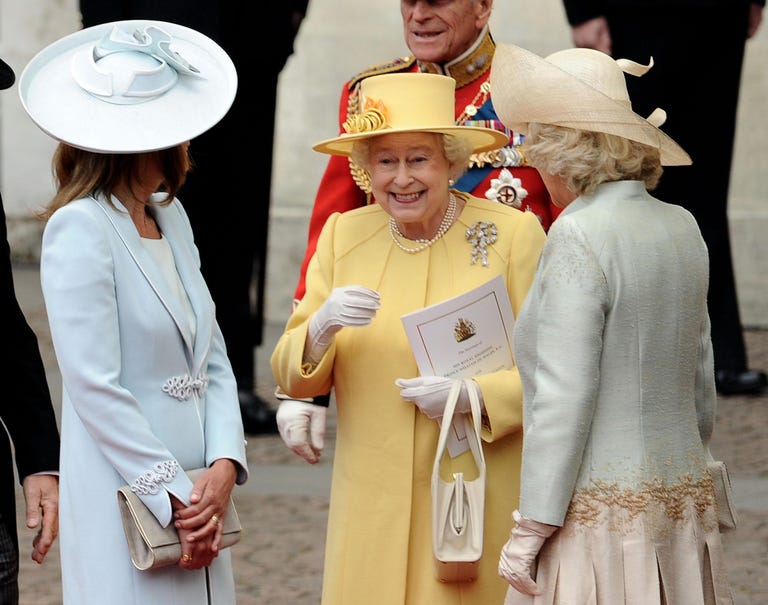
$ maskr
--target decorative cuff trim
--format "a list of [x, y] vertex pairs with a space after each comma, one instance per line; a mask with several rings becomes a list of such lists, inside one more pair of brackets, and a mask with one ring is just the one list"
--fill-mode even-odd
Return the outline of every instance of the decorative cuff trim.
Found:
[[168, 460], [155, 464], [153, 469], [146, 472], [135, 480], [130, 487], [131, 491], [139, 495], [157, 494], [160, 491], [159, 484], [170, 482], [177, 474], [179, 467], [178, 461], [172, 460]]

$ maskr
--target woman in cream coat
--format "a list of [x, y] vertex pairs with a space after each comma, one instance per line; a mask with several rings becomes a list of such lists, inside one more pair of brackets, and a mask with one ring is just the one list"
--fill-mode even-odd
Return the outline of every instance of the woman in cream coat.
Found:
[[[138, 105], [105, 102], [78, 89], [91, 80], [73, 81], [54, 64], [83, 48], [91, 59], [105, 35], [110, 36], [115, 69], [146, 69], [146, 64], [158, 65], [158, 57], [133, 50], [136, 39], [174, 37], [174, 47], [205, 71], [216, 89], [217, 73], [228, 64], [222, 50], [217, 64], [194, 52], [218, 53], [214, 43], [191, 30], [150, 22], [119, 23], [115, 26], [130, 41], [123, 52], [114, 52], [121, 39], [110, 26], [86, 29], [49, 47], [27, 67], [21, 81], [22, 97], [32, 118], [61, 139], [52, 162], [58, 191], [42, 214], [47, 220], [42, 241], [41, 280], [54, 348], [62, 378], [60, 493], [60, 551], [64, 605], [234, 605], [235, 589], [230, 550], [218, 550], [223, 516], [234, 485], [247, 481], [245, 445], [234, 376], [216, 320], [214, 304], [199, 269], [199, 258], [186, 212], [175, 197], [190, 167], [187, 138], [216, 120], [223, 107], [214, 97], [222, 90], [186, 89], [185, 75], [169, 75], [176, 83], [166, 112], [163, 101], [152, 99]], [[175, 565], [142, 572], [132, 566], [116, 497], [117, 488], [128, 483], [163, 527], [174, 522], [182, 542], [182, 557]], [[199, 98], [198, 117], [177, 126], [169, 121], [171, 112], [175, 117], [187, 98]], [[54, 101], [66, 107], [66, 121], [76, 121], [81, 128], [70, 134], [63, 123], [51, 127], [48, 121], [62, 111]], [[122, 114], [138, 115], [150, 134], [132, 141], [137, 125]], [[202, 467], [207, 471], [194, 483], [185, 471]], [[53, 85], [58, 94], [37, 95]]]
[[[430, 480], [440, 427], [434, 418], [441, 415], [451, 379], [444, 378], [427, 410], [429, 395], [415, 396], [419, 373], [400, 316], [473, 289], [501, 275], [516, 315], [528, 290], [545, 236], [536, 216], [449, 189], [449, 182], [463, 170], [470, 150], [502, 142], [503, 136], [453, 125], [453, 79], [442, 76], [415, 73], [375, 76], [363, 81], [363, 94], [375, 108], [365, 114], [371, 129], [350, 124], [350, 134], [315, 146], [322, 151], [355, 156], [355, 162], [369, 171], [377, 204], [331, 216], [325, 225], [307, 275], [307, 292], [291, 317], [272, 355], [272, 365], [278, 384], [290, 397], [312, 397], [334, 389], [337, 408], [337, 431], [326, 546], [322, 601], [324, 605], [461, 605], [485, 605], [502, 601], [506, 584], [496, 575], [496, 553], [511, 525], [511, 510], [517, 495], [521, 442], [521, 387], [515, 367], [474, 377], [482, 394], [486, 419], [482, 435], [487, 466], [484, 553], [475, 582], [446, 583], [436, 580], [433, 566]], [[477, 250], [465, 233], [483, 223], [496, 225], [497, 237], [487, 240], [487, 266], [472, 257]], [[285, 400], [277, 416], [298, 427], [313, 404]], [[468, 139], [457, 153], [458, 140]], [[467, 452], [452, 461], [458, 466]]]
[[556, 204], [566, 207], [550, 230], [533, 285], [515, 326], [515, 351], [524, 391], [524, 450], [517, 524], [501, 553], [499, 571], [510, 584], [506, 605], [553, 605], [565, 602], [592, 605], [639, 603], [646, 605], [723, 605], [732, 603], [707, 462], [707, 448], [713, 430], [716, 402], [712, 350], [706, 300], [708, 281], [707, 250], [694, 217], [685, 208], [658, 200], [649, 193], [662, 175], [662, 165], [684, 165], [691, 162], [684, 150], [657, 128], [659, 114], [644, 119], [631, 111], [623, 72], [642, 76], [649, 68], [588, 49], [568, 49], [541, 59], [521, 48], [501, 45], [494, 59], [491, 79], [499, 85], [493, 96], [501, 115], [527, 135], [525, 149], [531, 163], [538, 168]]

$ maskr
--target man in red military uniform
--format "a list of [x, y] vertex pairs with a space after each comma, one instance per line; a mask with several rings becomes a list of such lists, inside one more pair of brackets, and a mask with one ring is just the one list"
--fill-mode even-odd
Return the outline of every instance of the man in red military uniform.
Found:
[[[455, 107], [456, 123], [494, 128], [509, 133], [509, 145], [499, 150], [474, 155], [466, 173], [452, 186], [456, 189], [535, 213], [546, 231], [561, 209], [553, 205], [541, 178], [535, 169], [527, 165], [520, 148], [522, 137], [507, 130], [497, 117], [490, 98], [490, 71], [495, 45], [488, 26], [494, 0], [401, 0], [400, 5], [406, 43], [412, 54], [365, 70], [343, 85], [339, 106], [339, 124], [343, 125], [349, 115], [360, 113], [359, 100], [360, 83], [367, 77], [380, 74], [423, 71], [451, 76], [456, 80]], [[373, 202], [365, 173], [344, 156], [331, 156], [317, 191], [309, 226], [308, 243], [294, 295], [295, 303], [304, 296], [306, 270], [326, 220], [333, 212], [344, 212]], [[277, 396], [281, 401], [277, 415], [278, 429], [286, 445], [310, 463], [318, 462], [323, 445], [329, 396], [303, 400], [291, 399], [278, 391]]]
[[[491, 103], [489, 77], [495, 44], [487, 25], [494, 0], [453, 0], [437, 2], [428, 0], [400, 0], [406, 43], [413, 54], [365, 70], [346, 83], [342, 90], [339, 108], [339, 124], [344, 124], [348, 116], [359, 113], [358, 100], [361, 80], [373, 75], [419, 71], [448, 75], [456, 79], [456, 123], [486, 126], [503, 130]], [[545, 231], [560, 211], [551, 202], [540, 176], [534, 168], [527, 166], [519, 148], [521, 137], [511, 132], [509, 145], [503, 149], [476, 155], [466, 174], [453, 186], [457, 189], [498, 201], [537, 214]], [[317, 192], [309, 225], [308, 244], [294, 296], [298, 301], [303, 297], [305, 273], [325, 221], [334, 212], [342, 212], [373, 202], [365, 175], [344, 157], [331, 155]]]

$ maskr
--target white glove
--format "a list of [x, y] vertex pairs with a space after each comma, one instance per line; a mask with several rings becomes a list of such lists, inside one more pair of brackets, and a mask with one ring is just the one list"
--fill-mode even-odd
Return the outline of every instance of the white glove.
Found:
[[[447, 398], [455, 379], [438, 376], [424, 376], [409, 379], [397, 378], [395, 384], [402, 389], [400, 394], [403, 399], [415, 403], [422, 413], [431, 419], [442, 418]], [[466, 386], [463, 383], [455, 408], [456, 413], [471, 413], [471, 406]], [[482, 408], [482, 397], [477, 388]]]
[[511, 530], [509, 539], [502, 549], [498, 569], [499, 575], [503, 578], [515, 589], [519, 592], [528, 595], [540, 595], [540, 590], [531, 576], [531, 568], [543, 544], [559, 527], [548, 525], [522, 517], [518, 510], [514, 510], [512, 516], [517, 525]]
[[312, 317], [309, 322], [307, 341], [304, 352], [304, 359], [314, 364], [318, 363], [332, 342], [335, 335], [342, 327], [353, 326], [365, 326], [370, 324], [380, 306], [380, 296], [376, 291], [360, 286], [344, 286], [333, 289], [327, 299]]
[[304, 400], [290, 399], [278, 389], [277, 396], [281, 400], [276, 415], [276, 421], [280, 435], [286, 446], [309, 463], [314, 464], [318, 462], [324, 446], [324, 437], [326, 428], [327, 408], [323, 406], [311, 403], [311, 399]]

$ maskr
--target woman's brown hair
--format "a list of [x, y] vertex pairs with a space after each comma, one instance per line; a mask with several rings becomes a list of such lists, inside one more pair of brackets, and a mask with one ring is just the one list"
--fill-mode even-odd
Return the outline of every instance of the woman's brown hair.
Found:
[[48, 219], [57, 210], [71, 201], [90, 195], [104, 194], [109, 204], [115, 188], [124, 183], [130, 185], [140, 183], [145, 166], [150, 159], [157, 158], [164, 179], [160, 189], [168, 194], [162, 205], [170, 203], [184, 183], [191, 166], [191, 161], [187, 144], [181, 144], [171, 148], [149, 152], [126, 154], [97, 153], [80, 149], [64, 143], [59, 143], [52, 160], [52, 169], [57, 192], [47, 206], [37, 215], [43, 219]]

